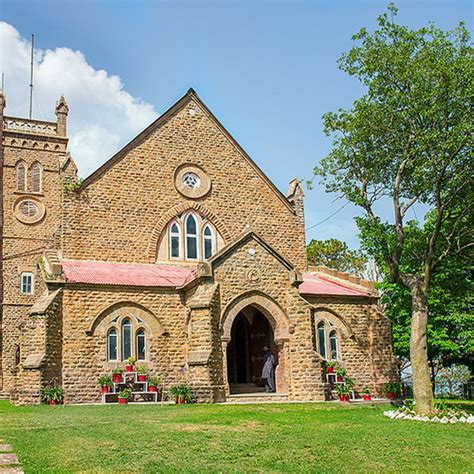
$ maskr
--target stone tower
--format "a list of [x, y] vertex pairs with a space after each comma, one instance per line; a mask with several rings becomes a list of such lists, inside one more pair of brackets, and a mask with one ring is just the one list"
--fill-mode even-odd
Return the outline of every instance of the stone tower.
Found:
[[66, 150], [68, 141], [66, 130], [68, 107], [63, 97], [58, 101], [56, 109], [57, 122], [17, 118], [4, 115], [6, 100], [4, 94], [0, 91], [0, 181], [2, 188], [0, 243], [1, 261], [0, 294], [1, 298], [0, 353], [0, 394], [9, 395], [14, 399], [23, 356], [20, 350], [20, 335], [31, 308], [45, 290], [38, 258], [49, 248], [53, 248], [59, 237], [61, 223], [62, 175], [66, 169], [75, 171], [75, 166]]

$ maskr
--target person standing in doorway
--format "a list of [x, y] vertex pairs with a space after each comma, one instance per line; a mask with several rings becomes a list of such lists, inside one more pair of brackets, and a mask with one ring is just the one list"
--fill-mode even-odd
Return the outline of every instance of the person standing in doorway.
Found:
[[265, 392], [276, 392], [275, 381], [275, 370], [276, 362], [274, 356], [266, 344], [263, 348], [264, 353], [263, 356], [263, 362], [262, 377], [265, 381]]

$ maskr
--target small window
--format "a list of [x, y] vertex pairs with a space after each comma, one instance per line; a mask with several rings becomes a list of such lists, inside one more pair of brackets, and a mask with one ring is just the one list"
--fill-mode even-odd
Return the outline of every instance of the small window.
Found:
[[113, 328], [109, 330], [108, 335], [108, 342], [107, 340], [108, 348], [108, 360], [110, 361], [114, 361], [118, 360], [118, 340], [117, 329]]
[[196, 219], [193, 214], [189, 214], [186, 219], [185, 223], [186, 237], [186, 258], [194, 260], [198, 258], [197, 251], [198, 247], [197, 246], [197, 224]]
[[32, 273], [28, 272], [22, 272], [21, 277], [20, 290], [22, 294], [33, 294], [34, 290], [34, 277]]
[[20, 347], [21, 346], [17, 345], [15, 351], [15, 367], [19, 366], [21, 359]]
[[41, 165], [38, 163], [34, 163], [31, 167], [31, 191], [39, 193], [42, 189], [42, 172]]
[[137, 360], [145, 360], [146, 358], [146, 337], [145, 332], [143, 329], [139, 329], [136, 334], [136, 352], [137, 352], [136, 356]]
[[204, 227], [203, 232], [203, 251], [204, 259], [208, 259], [212, 256], [213, 252], [213, 237], [211, 228], [208, 224]]
[[122, 360], [127, 360], [132, 354], [132, 328], [131, 323], [129, 319], [125, 319], [122, 323]]
[[26, 172], [26, 166], [24, 162], [19, 162], [16, 167], [16, 187], [17, 191], [22, 191], [22, 192], [26, 191], [26, 177], [27, 173]]
[[189, 189], [197, 189], [201, 186], [201, 181], [199, 177], [196, 173], [190, 172], [184, 174], [182, 178], [182, 182], [185, 187]]
[[320, 354], [323, 358], [326, 358], [326, 337], [325, 326], [324, 322], [320, 322], [317, 327], [318, 341], [318, 350]]
[[180, 258], [180, 230], [178, 224], [175, 222], [171, 225], [170, 230], [170, 254], [171, 258]]
[[33, 218], [39, 213], [39, 209], [37, 205], [32, 201], [23, 201], [19, 206], [19, 210], [22, 215], [28, 218]]
[[336, 360], [339, 358], [338, 357], [337, 336], [336, 331], [332, 330], [329, 335], [330, 351], [330, 356], [331, 360]]

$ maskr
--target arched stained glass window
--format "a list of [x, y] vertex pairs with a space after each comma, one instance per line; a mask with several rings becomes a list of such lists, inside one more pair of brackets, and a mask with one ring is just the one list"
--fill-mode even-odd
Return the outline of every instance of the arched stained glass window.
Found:
[[108, 333], [107, 340], [108, 356], [108, 360], [110, 361], [114, 361], [118, 359], [118, 338], [117, 331], [115, 328], [111, 328]]
[[326, 358], [326, 335], [325, 326], [324, 322], [320, 322], [317, 327], [318, 343], [318, 350], [320, 354], [323, 358]]
[[193, 214], [189, 214], [186, 218], [185, 222], [186, 242], [186, 258], [189, 259], [194, 260], [198, 258], [197, 233], [197, 224], [195, 216]]
[[213, 252], [213, 233], [211, 227], [207, 224], [206, 224], [203, 230], [203, 253], [204, 259], [208, 259], [212, 256]]
[[136, 333], [136, 359], [139, 360], [145, 360], [146, 358], [146, 335], [144, 329], [139, 329]]
[[179, 225], [175, 222], [173, 222], [170, 227], [170, 250], [169, 248], [171, 258], [180, 258], [180, 250], [181, 246], [180, 241], [180, 229]]
[[26, 183], [27, 172], [25, 163], [23, 162], [19, 162], [16, 166], [16, 190], [19, 191], [26, 191], [27, 186]]
[[330, 357], [332, 361], [338, 359], [338, 350], [337, 339], [337, 335], [335, 330], [332, 330], [329, 334], [330, 353]]
[[132, 354], [132, 330], [131, 323], [129, 319], [124, 319], [122, 323], [122, 360], [127, 360]]

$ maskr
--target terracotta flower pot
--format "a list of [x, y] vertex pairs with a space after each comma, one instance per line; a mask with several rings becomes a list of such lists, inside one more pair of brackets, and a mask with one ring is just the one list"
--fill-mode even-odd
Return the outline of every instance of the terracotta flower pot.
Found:
[[179, 397], [176, 397], [176, 404], [185, 404], [185, 398], [181, 396], [177, 396]]
[[397, 398], [397, 394], [394, 392], [388, 392], [387, 394], [387, 398], [391, 399], [395, 399]]
[[101, 393], [109, 393], [109, 387], [107, 386], [102, 386], [101, 389]]
[[122, 404], [128, 404], [128, 398], [124, 398], [118, 397], [118, 404], [124, 405]]
[[368, 401], [370, 401], [372, 399], [370, 394], [363, 394], [363, 400]]
[[146, 374], [138, 374], [138, 381], [143, 382], [144, 382], [148, 379], [147, 378]]
[[334, 373], [334, 367], [327, 367], [326, 370], [327, 373]]
[[58, 401], [56, 400], [49, 400], [48, 403], [50, 405], [58, 405]]
[[122, 374], [112, 374], [112, 379], [114, 383], [121, 383], [122, 381]]
[[125, 365], [125, 368], [126, 372], [133, 372], [134, 370], [134, 366], [132, 365]]
[[149, 386], [148, 390], [151, 392], [157, 392], [157, 387], [153, 386]]

